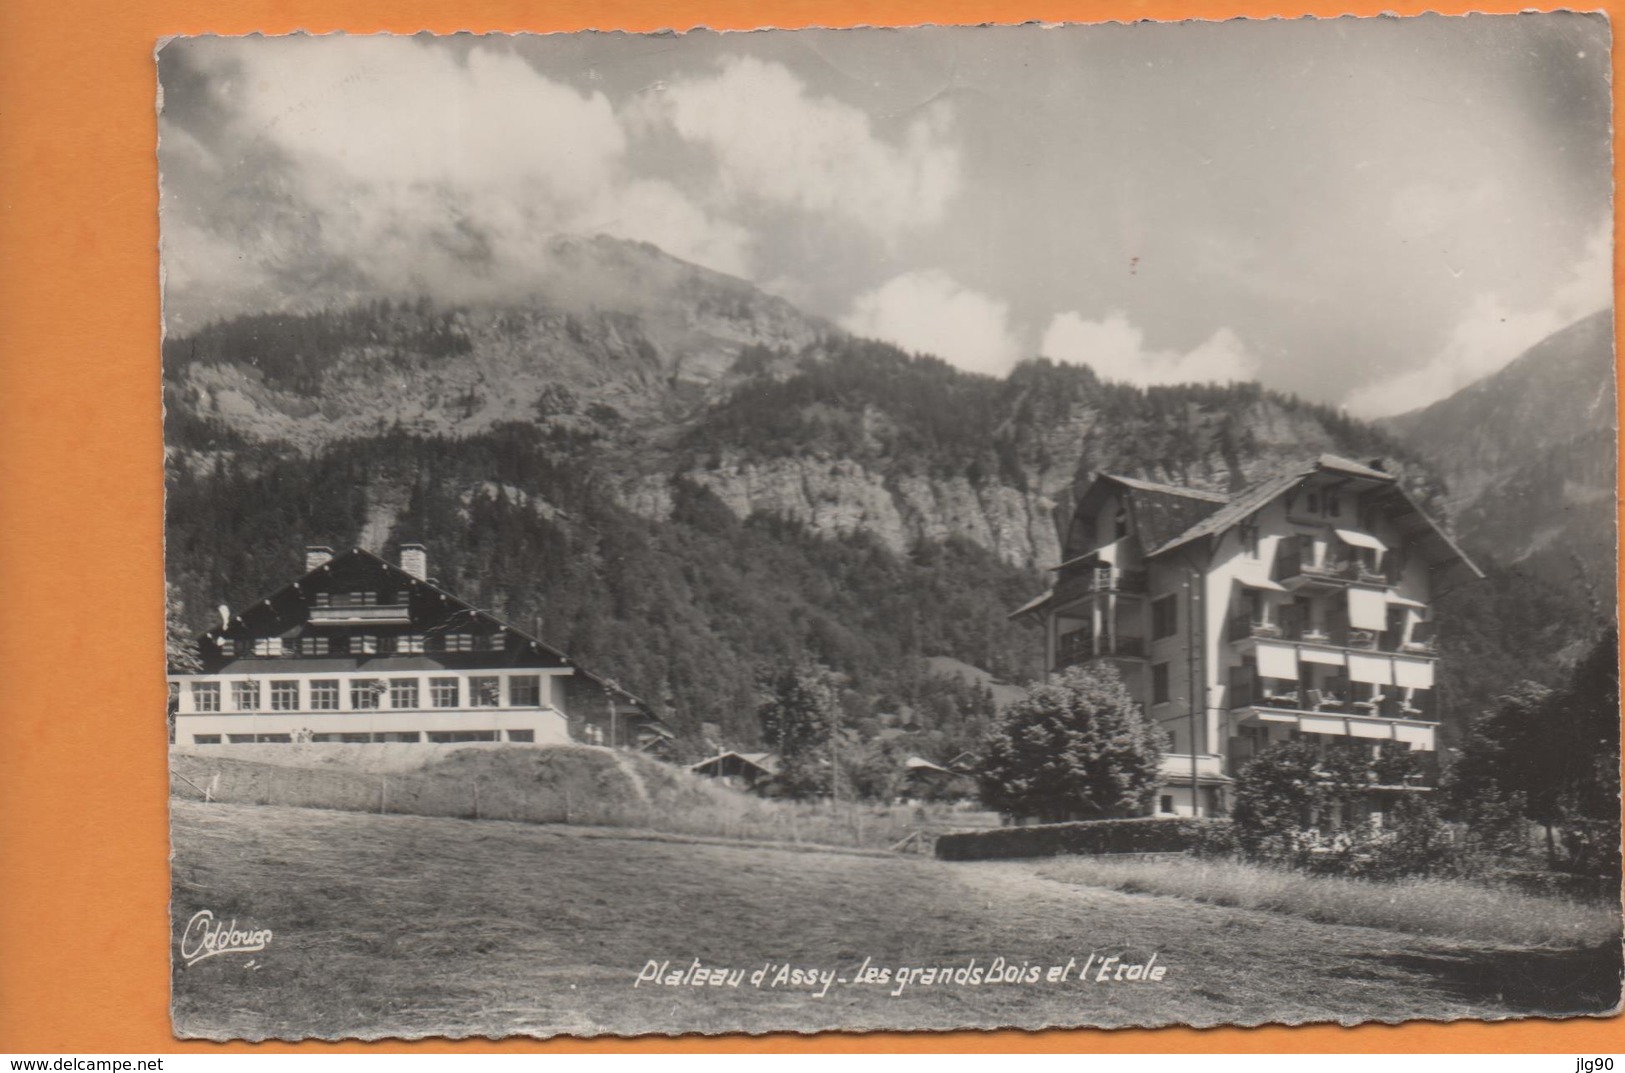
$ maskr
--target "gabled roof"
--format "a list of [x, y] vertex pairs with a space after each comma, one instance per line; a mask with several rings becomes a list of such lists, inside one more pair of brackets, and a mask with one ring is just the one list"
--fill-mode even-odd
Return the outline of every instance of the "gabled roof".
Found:
[[1190, 527], [1158, 545], [1147, 546], [1148, 557], [1164, 553], [1206, 536], [1221, 533], [1238, 524], [1313, 472], [1313, 468], [1287, 472], [1265, 480], [1242, 491], [1218, 510]]
[[[1426, 513], [1392, 473], [1333, 454], [1324, 454], [1265, 479], [1232, 495], [1176, 487], [1120, 475], [1099, 472], [1078, 502], [1077, 512], [1082, 513], [1090, 502], [1114, 489], [1126, 494], [1147, 558], [1163, 555], [1208, 537], [1222, 535], [1309, 477], [1324, 473], [1381, 483], [1380, 494], [1391, 519], [1408, 540], [1417, 542], [1430, 566], [1441, 571], [1440, 583], [1445, 587], [1485, 576], [1436, 521]], [[1008, 616], [1013, 619], [1042, 610], [1054, 597], [1053, 587]], [[1092, 558], [1093, 550], [1051, 568], [1058, 570]]]
[[[1131, 514], [1142, 545], [1148, 549], [1166, 541], [1222, 506], [1228, 500], [1224, 494], [1158, 483], [1123, 475], [1099, 472], [1078, 501], [1073, 517], [1099, 507], [1097, 500], [1114, 491], [1122, 495]], [[1063, 567], [1079, 560], [1073, 559], [1062, 563]]]
[[[482, 620], [512, 634], [569, 667], [584, 678], [636, 705], [652, 718], [657, 718], [647, 703], [612, 681], [588, 671], [567, 654], [490, 612], [478, 608], [446, 590], [434, 582], [422, 579], [367, 549], [355, 547], [339, 554], [231, 617], [239, 622], [259, 608], [273, 604], [279, 599], [299, 590], [301, 585], [347, 560], [360, 560], [389, 574], [404, 587], [426, 590], [472, 616], [475, 621]], [[215, 638], [223, 632], [223, 627], [205, 631], [202, 638]], [[292, 666], [284, 661], [277, 663], [279, 667]]]
[[745, 764], [755, 768], [767, 775], [777, 774], [779, 767], [777, 754], [772, 752], [744, 753], [728, 750], [690, 765], [688, 771], [697, 772], [701, 769], [721, 762], [731, 757], [741, 761]]
[[1147, 550], [1147, 557], [1158, 556], [1209, 536], [1221, 535], [1312, 475], [1328, 472], [1380, 482], [1385, 486], [1381, 493], [1392, 519], [1409, 540], [1418, 542], [1429, 565], [1445, 571], [1444, 588], [1485, 576], [1435, 520], [1424, 511], [1393, 474], [1336, 455], [1322, 454], [1314, 461], [1266, 479], [1236, 494], [1220, 509], [1167, 542]]

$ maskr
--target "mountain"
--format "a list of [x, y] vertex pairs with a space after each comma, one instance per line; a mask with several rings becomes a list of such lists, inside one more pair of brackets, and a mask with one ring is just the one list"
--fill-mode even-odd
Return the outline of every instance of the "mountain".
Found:
[[1616, 574], [1616, 420], [1612, 314], [1603, 310], [1545, 338], [1501, 370], [1428, 407], [1388, 420], [1388, 428], [1435, 465], [1448, 486], [1445, 502], [1470, 550], [1547, 581], [1591, 592], [1611, 613]]
[[[1137, 388], [1099, 380], [1089, 368], [1030, 360], [1002, 379], [964, 373], [937, 359], [849, 335], [741, 281], [686, 264], [642, 243], [571, 238], [552, 244], [558, 275], [524, 304], [457, 307], [382, 300], [315, 313], [243, 317], [165, 341], [169, 577], [180, 627], [202, 630], [219, 602], [239, 607], [286, 583], [306, 542], [382, 549], [405, 539], [429, 544], [435, 576], [462, 595], [531, 629], [650, 701], [667, 706], [685, 741], [697, 746], [705, 722], [739, 745], [755, 740], [756, 684], [765, 668], [800, 655], [818, 658], [844, 675], [852, 724], [874, 739], [904, 712], [927, 713], [909, 748], [939, 762], [976, 743], [1004, 683], [1023, 683], [1041, 670], [1038, 631], [1005, 618], [1036, 591], [1060, 555], [1054, 519], [1096, 469], [1220, 490], [1242, 487], [1310, 454], [1382, 457], [1426, 503], [1438, 506], [1444, 486], [1425, 461], [1390, 432], [1253, 384]], [[953, 673], [964, 664], [992, 677]]]

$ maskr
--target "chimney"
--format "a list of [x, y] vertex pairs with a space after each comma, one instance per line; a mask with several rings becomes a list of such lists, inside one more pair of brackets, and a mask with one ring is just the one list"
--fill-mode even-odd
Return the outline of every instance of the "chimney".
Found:
[[324, 565], [334, 557], [332, 549], [326, 546], [306, 546], [304, 550], [306, 572], [308, 573], [317, 569]]
[[427, 552], [424, 545], [416, 543], [403, 543], [400, 547], [400, 565], [401, 569], [419, 580], [427, 580]]

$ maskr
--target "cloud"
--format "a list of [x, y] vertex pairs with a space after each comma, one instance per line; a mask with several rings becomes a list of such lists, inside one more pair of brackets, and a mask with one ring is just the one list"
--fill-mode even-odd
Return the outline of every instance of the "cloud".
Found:
[[1005, 302], [963, 287], [939, 270], [907, 272], [858, 297], [841, 325], [856, 334], [886, 340], [908, 350], [933, 354], [966, 371], [998, 375], [1006, 373], [1018, 358], [1020, 347], [1008, 328], [1009, 305]]
[[165, 175], [165, 267], [176, 308], [197, 318], [296, 302], [301, 294], [318, 301], [342, 296], [331, 281], [342, 278], [353, 290], [429, 294], [452, 301], [523, 297], [548, 270], [546, 238], [562, 232], [598, 232], [653, 242], [678, 257], [739, 275], [749, 268], [750, 236], [742, 226], [709, 212], [670, 181], [642, 176], [628, 162], [633, 135], [606, 97], [548, 79], [512, 53], [479, 44], [464, 50], [398, 37], [291, 38], [190, 40], [179, 60], [200, 72], [222, 120], [190, 129], [178, 118], [165, 117], [160, 153]]
[[1397, 414], [1429, 405], [1500, 369], [1541, 340], [1585, 316], [1607, 307], [1612, 302], [1612, 228], [1607, 222], [1592, 232], [1567, 278], [1555, 288], [1545, 304], [1533, 309], [1516, 310], [1500, 294], [1478, 294], [1449, 330], [1444, 345], [1420, 366], [1349, 393], [1343, 405], [1353, 414], [1368, 418]]
[[767, 204], [845, 218], [890, 243], [906, 232], [940, 222], [960, 185], [960, 156], [950, 137], [952, 117], [944, 104], [929, 106], [907, 128], [896, 145], [876, 136], [867, 113], [834, 100], [809, 96], [803, 83], [783, 65], [745, 57], [727, 59], [718, 75], [674, 81], [649, 107], [686, 142], [706, 148], [714, 158], [722, 193], [756, 199]]
[[1144, 385], [1196, 382], [1222, 382], [1255, 379], [1260, 364], [1231, 329], [1222, 327], [1189, 352], [1145, 349], [1144, 332], [1120, 312], [1109, 313], [1103, 320], [1091, 321], [1072, 311], [1054, 316], [1043, 338], [1040, 352], [1057, 361], [1090, 365], [1102, 378]]

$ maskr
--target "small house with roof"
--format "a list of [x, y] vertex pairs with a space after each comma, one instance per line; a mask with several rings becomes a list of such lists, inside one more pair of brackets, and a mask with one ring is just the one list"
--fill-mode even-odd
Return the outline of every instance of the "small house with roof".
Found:
[[537, 638], [447, 592], [429, 577], [426, 548], [404, 543], [398, 565], [359, 547], [336, 555], [327, 547], [306, 548], [304, 575], [248, 607], [221, 610], [221, 623], [199, 638], [200, 671], [169, 676], [175, 691], [175, 741], [187, 745], [297, 742], [402, 743], [502, 742], [557, 743], [576, 741], [659, 752], [673, 738], [670, 730], [643, 701]]
[[1157, 811], [1202, 816], [1224, 811], [1226, 790], [1243, 764], [1272, 743], [1355, 741], [1403, 750], [1435, 751], [1438, 717], [1434, 603], [1443, 591], [1484, 576], [1380, 461], [1368, 465], [1325, 454], [1231, 495], [1100, 473], [1078, 499], [1063, 537], [1063, 557], [1052, 588], [1012, 614], [1043, 621], [1048, 671], [1103, 660], [1115, 664], [1136, 701], [1170, 737]]

